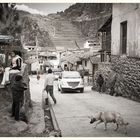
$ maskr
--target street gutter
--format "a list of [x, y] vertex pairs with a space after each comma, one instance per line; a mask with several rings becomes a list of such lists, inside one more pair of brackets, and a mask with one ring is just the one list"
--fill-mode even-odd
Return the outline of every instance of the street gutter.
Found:
[[55, 115], [53, 108], [50, 102], [50, 99], [49, 101], [49, 105], [51, 117], [53, 126], [54, 127], [55, 137], [62, 137], [61, 130], [60, 129], [56, 118]]

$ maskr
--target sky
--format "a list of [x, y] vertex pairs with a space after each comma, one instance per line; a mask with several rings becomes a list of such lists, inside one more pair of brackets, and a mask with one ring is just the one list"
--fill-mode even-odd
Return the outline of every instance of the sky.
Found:
[[21, 3], [19, 4], [18, 2], [17, 7], [17, 9], [27, 11], [31, 13], [36, 14], [46, 15], [52, 13], [56, 13], [62, 11], [63, 11], [69, 7], [71, 5], [75, 3]]

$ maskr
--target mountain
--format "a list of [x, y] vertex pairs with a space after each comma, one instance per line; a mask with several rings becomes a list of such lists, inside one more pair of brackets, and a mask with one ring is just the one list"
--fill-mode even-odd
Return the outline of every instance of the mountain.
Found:
[[112, 4], [102, 3], [77, 3], [71, 6], [63, 12], [59, 12], [55, 14], [50, 14], [46, 16], [31, 14], [27, 12], [23, 11], [18, 11], [19, 15], [19, 21], [21, 33], [22, 43], [29, 46], [29, 45], [33, 46], [36, 45], [40, 46], [43, 50], [59, 50], [60, 48], [63, 50], [71, 49], [82, 48], [84, 44], [87, 39], [98, 39], [97, 36], [97, 32], [98, 30], [112, 14]]
[[30, 14], [26, 14], [22, 13], [22, 15], [20, 12], [20, 21], [22, 24], [21, 23], [22, 29], [22, 34], [21, 32], [22, 39], [22, 43], [25, 45], [29, 46], [33, 46], [37, 45], [41, 47], [41, 48], [45, 48], [54, 49], [54, 47], [53, 43], [50, 38], [49, 35], [48, 30], [48, 26], [47, 17], [45, 16]]
[[52, 41], [58, 50], [60, 48], [68, 49], [72, 49], [83, 48], [83, 45], [85, 41], [85, 38], [79, 29], [72, 23], [70, 22], [72, 21], [66, 20], [68, 19], [58, 14], [50, 14], [52, 15], [48, 15], [49, 20], [50, 18], [52, 31], [51, 38]]
[[85, 41], [85, 39], [81, 32], [77, 27], [64, 17], [58, 14], [51, 14], [47, 16], [45, 16], [29, 14], [25, 13], [27, 14], [20, 14], [20, 21], [22, 24], [22, 40], [23, 44], [32, 46], [36, 45], [36, 44], [42, 48], [42, 50], [59, 50], [60, 48], [63, 50], [70, 48], [74, 49], [75, 48], [83, 47], [83, 45]]
[[112, 4], [110, 3], [78, 3], [71, 6], [63, 12], [60, 14], [69, 20], [75, 25], [78, 27], [78, 28], [87, 39], [94, 39], [96, 38], [98, 29], [104, 24], [107, 19], [111, 16], [112, 12]]

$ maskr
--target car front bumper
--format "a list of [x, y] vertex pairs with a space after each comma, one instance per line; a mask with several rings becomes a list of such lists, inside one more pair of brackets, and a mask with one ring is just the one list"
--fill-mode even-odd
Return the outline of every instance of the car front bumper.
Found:
[[68, 91], [79, 90], [84, 88], [84, 86], [80, 85], [82, 86], [73, 87], [65, 86], [61, 86], [61, 90], [62, 89], [66, 91]]
[[82, 87], [80, 88], [61, 88], [65, 91], [74, 91], [84, 89]]

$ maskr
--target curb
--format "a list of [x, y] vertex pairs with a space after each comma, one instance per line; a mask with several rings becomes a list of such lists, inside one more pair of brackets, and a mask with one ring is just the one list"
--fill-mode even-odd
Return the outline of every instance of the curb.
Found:
[[50, 111], [52, 122], [54, 129], [55, 133], [56, 131], [55, 137], [62, 137], [61, 130], [60, 129], [56, 118], [55, 115], [53, 108], [50, 102], [50, 100], [47, 101], [49, 101], [49, 105]]

